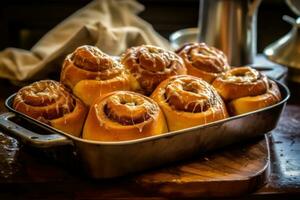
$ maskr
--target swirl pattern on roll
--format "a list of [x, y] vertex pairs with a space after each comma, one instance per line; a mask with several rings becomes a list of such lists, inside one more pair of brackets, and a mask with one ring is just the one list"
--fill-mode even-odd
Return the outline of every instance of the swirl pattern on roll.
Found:
[[51, 80], [43, 80], [34, 83], [30, 85], [26, 86], [19, 90], [14, 99], [13, 106], [14, 109], [28, 116], [65, 132], [76, 136], [80, 135], [87, 110], [83, 103], [78, 99], [73, 96], [59, 83], [55, 81]]
[[199, 78], [188, 75], [177, 76], [171, 77], [160, 84], [151, 96], [159, 105], [163, 110], [166, 117], [169, 129], [172, 131], [208, 123], [214, 121], [226, 118], [227, 114], [226, 108], [222, 99], [217, 93], [213, 87], [206, 82]]
[[151, 94], [159, 83], [164, 80], [171, 76], [175, 75], [186, 74], [186, 69], [182, 60], [179, 56], [174, 53], [155, 46], [147, 45], [141, 45], [143, 46], [133, 47], [128, 49], [122, 57], [121, 61], [124, 65], [131, 73], [135, 81], [133, 88], [137, 91], [147, 95]]
[[213, 82], [213, 86], [214, 86], [225, 101], [229, 101], [234, 99], [243, 97], [248, 96], [255, 96], [263, 94], [267, 91], [268, 85], [269, 85], [267, 77], [256, 70], [252, 68], [248, 67], [239, 67], [230, 70], [222, 76], [218, 78]]
[[148, 136], [161, 134], [168, 131], [164, 117], [159, 107], [152, 99], [137, 93], [126, 91], [116, 91], [108, 94], [101, 98], [97, 99], [91, 107], [83, 132], [83, 138], [92, 140], [107, 141], [120, 141], [136, 139], [146, 137]]
[[241, 114], [252, 111], [275, 104], [281, 100], [281, 95], [279, 89], [277, 85], [274, 81], [268, 79], [265, 75], [254, 69], [250, 67], [245, 66], [232, 69], [228, 71], [224, 74], [216, 79], [212, 84], [224, 100], [224, 101], [228, 102], [228, 109], [232, 115], [236, 115]]
[[176, 51], [177, 53], [183, 60], [187, 69], [188, 74], [201, 78], [210, 83], [217, 77], [224, 72], [230, 69], [227, 59], [226, 55], [221, 51], [213, 47], [209, 46], [204, 43], [190, 43], [183, 46], [183, 47]]
[[61, 75], [61, 82], [69, 88], [73, 90], [74, 94], [84, 101], [88, 105], [90, 105], [94, 99], [100, 96], [113, 91], [120, 90], [130, 90], [129, 75], [126, 71], [123, 65], [118, 61], [112, 57], [104, 53], [96, 47], [92, 46], [84, 45], [85, 46], [78, 47], [73, 53], [68, 55], [64, 61], [62, 70]]

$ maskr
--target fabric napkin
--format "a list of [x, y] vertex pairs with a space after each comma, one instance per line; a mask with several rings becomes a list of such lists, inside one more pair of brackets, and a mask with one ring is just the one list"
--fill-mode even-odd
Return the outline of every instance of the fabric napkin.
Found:
[[170, 45], [166, 40], [153, 30], [152, 26], [140, 18], [136, 15], [144, 9], [142, 5], [133, 0], [95, 0], [90, 3], [66, 19], [50, 31], [33, 46], [30, 51], [13, 48], [8, 48], [0, 52], [0, 78], [9, 79], [13, 81], [25, 81], [45, 78], [48, 73], [59, 70], [66, 55], [74, 51], [76, 47], [87, 44], [97, 46], [103, 51], [111, 55], [121, 55], [128, 47], [144, 44], [150, 44], [159, 46], [170, 50]]

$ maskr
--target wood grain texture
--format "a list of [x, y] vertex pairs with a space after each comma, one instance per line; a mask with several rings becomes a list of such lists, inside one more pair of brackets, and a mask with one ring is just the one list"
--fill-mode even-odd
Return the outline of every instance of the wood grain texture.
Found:
[[142, 175], [137, 178], [137, 183], [150, 191], [165, 195], [169, 197], [213, 197], [238, 196], [253, 191], [261, 186], [266, 182], [268, 174], [269, 158], [267, 138], [257, 141], [252, 141], [249, 143], [219, 150], [210, 154], [193, 159], [193, 161], [181, 163], [175, 166], [167, 167], [157, 171], [153, 171]]

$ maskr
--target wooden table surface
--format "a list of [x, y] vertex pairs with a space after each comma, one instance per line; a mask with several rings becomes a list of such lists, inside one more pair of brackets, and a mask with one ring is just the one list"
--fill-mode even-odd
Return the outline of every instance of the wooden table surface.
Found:
[[[100, 180], [96, 181], [87, 178], [80, 173], [76, 167], [72, 167], [71, 161], [67, 160], [62, 163], [58, 163], [58, 159], [54, 159], [47, 153], [23, 145], [16, 140], [7, 135], [5, 131], [0, 129], [0, 199], [152, 199], [150, 200], [167, 198], [155, 194], [144, 191], [132, 183], [132, 178], [128, 177], [111, 180]], [[270, 140], [270, 156], [271, 162], [269, 179], [266, 185], [251, 194], [235, 198], [238, 199], [276, 199], [297, 198], [300, 194], [300, 84], [288, 83], [292, 95], [276, 129], [272, 132]], [[7, 97], [18, 89], [7, 81], [0, 80], [0, 113], [5, 112], [4, 102]]]

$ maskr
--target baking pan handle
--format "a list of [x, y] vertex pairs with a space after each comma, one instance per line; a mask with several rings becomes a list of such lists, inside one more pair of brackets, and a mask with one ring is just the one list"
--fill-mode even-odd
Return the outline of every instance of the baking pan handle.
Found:
[[22, 127], [11, 120], [10, 119], [16, 116], [15, 115], [15, 114], [11, 112], [7, 112], [0, 115], [0, 126], [12, 134], [17, 137], [23, 142], [32, 146], [40, 148], [45, 148], [72, 144], [72, 141], [66, 137], [62, 135], [53, 133], [52, 134], [42, 135], [31, 131], [23, 127]]

